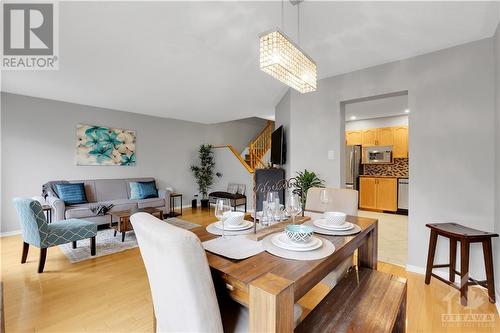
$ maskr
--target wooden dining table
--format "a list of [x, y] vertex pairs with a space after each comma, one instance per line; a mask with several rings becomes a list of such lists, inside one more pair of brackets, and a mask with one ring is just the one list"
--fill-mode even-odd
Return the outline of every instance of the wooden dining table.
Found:
[[[361, 229], [360, 233], [349, 236], [338, 236], [318, 235], [323, 238], [331, 241], [335, 246], [334, 253], [322, 259], [305, 261], [286, 259], [275, 256], [265, 251], [243, 260], [234, 260], [207, 251], [208, 262], [214, 274], [220, 276], [231, 298], [249, 308], [249, 332], [293, 332], [294, 326], [294, 304], [333, 270], [344, 260], [353, 255], [357, 249], [357, 266], [377, 270], [377, 243], [378, 221], [374, 219], [352, 216], [348, 216], [347, 221], [358, 225]], [[192, 229], [202, 242], [218, 237], [206, 231], [205, 227]], [[299, 222], [305, 222], [305, 218]]]

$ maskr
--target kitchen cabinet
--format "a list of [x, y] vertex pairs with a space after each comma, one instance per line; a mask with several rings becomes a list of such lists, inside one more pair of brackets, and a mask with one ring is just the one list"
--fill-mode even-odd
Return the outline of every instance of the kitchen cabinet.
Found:
[[408, 158], [408, 126], [394, 126], [396, 127], [391, 127], [349, 131], [345, 133], [347, 145], [362, 145], [363, 147], [370, 146], [393, 146], [393, 158]]
[[376, 131], [376, 145], [379, 146], [392, 146], [394, 143], [394, 132], [392, 127], [387, 127], [385, 128], [377, 128]]
[[360, 182], [359, 199], [359, 204], [360, 208], [375, 209], [377, 208], [376, 201], [376, 178], [360, 177], [359, 182]]
[[394, 127], [394, 135], [393, 156], [395, 158], [407, 158], [408, 156], [408, 127], [406, 126], [402, 126], [398, 127]]
[[397, 211], [397, 178], [381, 177], [360, 177], [359, 204], [360, 208], [369, 209], [388, 211]]
[[377, 132], [376, 129], [367, 129], [362, 131], [362, 145], [365, 146], [372, 146], [376, 145], [376, 136]]
[[346, 145], [362, 145], [362, 132], [360, 131], [346, 131], [346, 135], [345, 133], [346, 139]]

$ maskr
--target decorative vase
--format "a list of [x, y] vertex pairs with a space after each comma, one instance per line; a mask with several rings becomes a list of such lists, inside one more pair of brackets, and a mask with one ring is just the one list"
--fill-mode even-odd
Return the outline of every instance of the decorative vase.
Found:
[[201, 208], [208, 208], [209, 206], [209, 199], [203, 199], [199, 200], [201, 201]]

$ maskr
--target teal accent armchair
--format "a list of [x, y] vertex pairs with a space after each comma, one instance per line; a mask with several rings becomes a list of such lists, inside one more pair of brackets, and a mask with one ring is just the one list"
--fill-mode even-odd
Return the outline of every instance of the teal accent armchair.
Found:
[[23, 241], [23, 250], [21, 263], [25, 263], [28, 255], [29, 245], [41, 248], [38, 273], [43, 273], [48, 246], [49, 247], [73, 242], [73, 248], [76, 248], [77, 242], [79, 240], [90, 238], [91, 254], [93, 257], [96, 253], [96, 244], [95, 239], [97, 232], [97, 225], [88, 221], [77, 219], [70, 219], [58, 221], [48, 224], [40, 203], [34, 200], [25, 198], [15, 198], [13, 201], [20, 219]]

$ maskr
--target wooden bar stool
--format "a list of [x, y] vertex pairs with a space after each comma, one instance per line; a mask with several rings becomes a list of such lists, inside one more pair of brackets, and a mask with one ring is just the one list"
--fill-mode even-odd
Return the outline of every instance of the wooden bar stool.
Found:
[[[431, 230], [425, 279], [425, 283], [429, 285], [432, 276], [456, 289], [460, 290], [461, 302], [462, 305], [467, 305], [467, 298], [468, 286], [476, 284], [487, 288], [490, 302], [495, 304], [494, 270], [493, 263], [491, 238], [500, 236], [498, 234], [486, 232], [470, 228], [454, 223], [438, 223], [434, 224], [426, 224]], [[484, 281], [478, 281], [469, 277], [469, 259], [470, 243], [478, 243], [482, 243], [484, 260], [487, 279]], [[450, 242], [450, 263], [434, 265], [434, 259], [438, 235], [449, 238]], [[433, 273], [432, 268], [443, 268], [449, 266], [449, 281]], [[460, 247], [461, 271], [456, 271], [456, 257], [457, 241], [460, 241]], [[455, 284], [455, 276], [457, 273], [461, 278], [459, 285]]]

